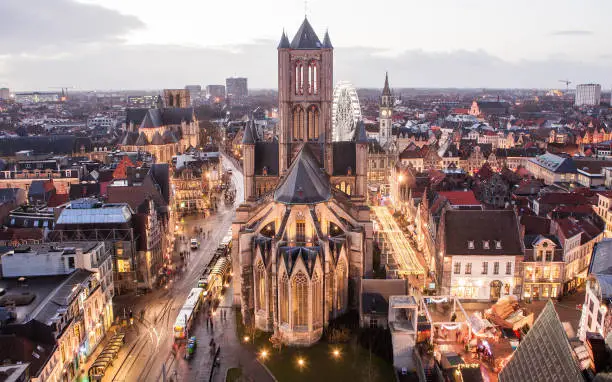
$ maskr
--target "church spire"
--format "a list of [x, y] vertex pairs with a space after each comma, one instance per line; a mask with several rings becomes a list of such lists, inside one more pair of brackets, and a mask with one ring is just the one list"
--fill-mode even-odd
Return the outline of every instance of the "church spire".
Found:
[[386, 96], [390, 96], [391, 94], [390, 88], [389, 87], [388, 76], [388, 72], [386, 72], [385, 77], [385, 82], [383, 90], [383, 95]]
[[290, 43], [288, 38], [286, 34], [284, 28], [282, 34], [278, 47], [278, 49], [281, 49], [290, 48]]
[[328, 31], [326, 29], [325, 35], [323, 41], [323, 48], [333, 48], [333, 46], [330, 39]]

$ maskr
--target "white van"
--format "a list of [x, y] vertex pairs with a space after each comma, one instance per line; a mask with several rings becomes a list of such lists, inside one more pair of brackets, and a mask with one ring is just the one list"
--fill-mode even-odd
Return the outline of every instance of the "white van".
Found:
[[190, 247], [193, 251], [194, 250], [198, 249], [200, 244], [198, 240], [196, 238], [192, 238], [190, 241]]

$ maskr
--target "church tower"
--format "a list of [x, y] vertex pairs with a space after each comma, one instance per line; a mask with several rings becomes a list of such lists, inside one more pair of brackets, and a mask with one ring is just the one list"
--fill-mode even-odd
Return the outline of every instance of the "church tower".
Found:
[[332, 174], [332, 122], [333, 72], [333, 48], [327, 31], [321, 43], [306, 17], [291, 43], [284, 31], [278, 46], [278, 77], [280, 126], [279, 131], [279, 169], [280, 175], [284, 175], [299, 151], [305, 144], [309, 144], [312, 151], [322, 160], [322, 164], [328, 174]]
[[392, 141], [392, 120], [393, 102], [393, 98], [389, 86], [388, 77], [388, 73], [386, 73], [384, 86], [381, 98], [380, 106], [379, 111], [379, 129], [378, 140], [380, 145], [384, 147], [387, 143]]

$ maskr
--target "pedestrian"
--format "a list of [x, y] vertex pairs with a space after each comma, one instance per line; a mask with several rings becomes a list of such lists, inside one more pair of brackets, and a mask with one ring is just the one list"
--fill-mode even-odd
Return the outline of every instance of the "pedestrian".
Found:
[[206, 324], [208, 330], [209, 328], [209, 322], [210, 324], [209, 318], [206, 318]]
[[214, 327], [212, 317], [211, 320], [210, 324], [211, 332], [214, 332]]

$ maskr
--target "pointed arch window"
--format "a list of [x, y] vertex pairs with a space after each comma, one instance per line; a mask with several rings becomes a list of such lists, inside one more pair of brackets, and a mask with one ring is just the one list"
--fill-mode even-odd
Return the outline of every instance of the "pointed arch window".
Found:
[[281, 324], [289, 324], [289, 283], [287, 274], [286, 273], [281, 277], [279, 299], [280, 297], [280, 320]]
[[304, 139], [304, 111], [301, 106], [297, 106], [293, 111], [292, 122], [292, 130], [293, 140], [297, 140], [300, 141]]
[[312, 294], [313, 314], [313, 327], [317, 328], [322, 326], [323, 319], [322, 315], [323, 309], [323, 299], [322, 284], [322, 280], [319, 276], [318, 272], [315, 272], [312, 279], [312, 286], [313, 290]]
[[310, 63], [308, 66], [308, 80], [307, 78], [308, 83], [307, 85], [308, 93], [309, 95], [313, 93], [313, 63]]
[[318, 69], [316, 61], [314, 62], [313, 63], [313, 92], [315, 95], [318, 94]]
[[292, 298], [291, 302], [293, 327], [294, 330], [307, 329], [308, 325], [308, 278], [304, 273], [300, 271], [294, 277], [292, 281]]
[[336, 272], [336, 286], [337, 290], [336, 309], [339, 312], [344, 310], [347, 300], [347, 270], [344, 261], [341, 261], [338, 265]]
[[319, 136], [319, 111], [317, 106], [313, 105], [308, 108], [307, 119], [307, 124], [308, 140], [312, 141], [314, 140], [318, 140]]
[[255, 276], [256, 294], [256, 310], [265, 310], [266, 292], [265, 268], [262, 262], [258, 261], [256, 268]]

